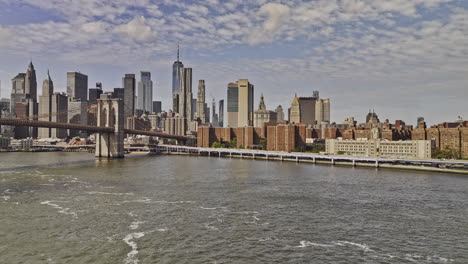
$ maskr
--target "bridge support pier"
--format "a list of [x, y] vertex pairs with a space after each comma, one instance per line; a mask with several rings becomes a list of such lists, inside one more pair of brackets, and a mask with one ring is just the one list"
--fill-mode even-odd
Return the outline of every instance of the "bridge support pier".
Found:
[[96, 157], [119, 158], [124, 158], [124, 125], [123, 102], [121, 99], [98, 99], [97, 126], [114, 127], [114, 133], [96, 133], [96, 150], [95, 155]]

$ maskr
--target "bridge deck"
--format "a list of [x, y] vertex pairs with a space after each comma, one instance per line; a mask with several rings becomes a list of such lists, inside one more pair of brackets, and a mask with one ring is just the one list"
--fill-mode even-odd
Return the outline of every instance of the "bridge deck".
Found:
[[[91, 132], [110, 133], [115, 133], [115, 128], [111, 127], [93, 126], [76, 124], [66, 123], [62, 123], [45, 121], [29, 120], [25, 119], [9, 118], [0, 118], [0, 125], [13, 126], [38, 127], [48, 128], [69, 129], [85, 131]], [[184, 141], [189, 139], [189, 137], [185, 136], [172, 135], [160, 132], [149, 131], [128, 129], [124, 129], [124, 133], [128, 134], [137, 135], [143, 135], [152, 136], [171, 139], [182, 140]]]

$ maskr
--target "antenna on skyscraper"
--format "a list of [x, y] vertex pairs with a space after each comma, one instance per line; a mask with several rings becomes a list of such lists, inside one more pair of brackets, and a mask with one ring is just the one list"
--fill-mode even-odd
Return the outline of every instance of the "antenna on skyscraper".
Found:
[[179, 62], [179, 42], [177, 45], [177, 62]]

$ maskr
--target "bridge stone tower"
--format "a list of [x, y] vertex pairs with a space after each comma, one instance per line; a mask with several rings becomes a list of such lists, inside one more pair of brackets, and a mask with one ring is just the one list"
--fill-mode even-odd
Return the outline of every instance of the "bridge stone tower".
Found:
[[114, 127], [114, 132], [110, 133], [100, 132], [96, 133], [96, 148], [95, 157], [124, 158], [124, 108], [122, 99], [99, 99], [97, 102], [97, 126], [110, 127]]

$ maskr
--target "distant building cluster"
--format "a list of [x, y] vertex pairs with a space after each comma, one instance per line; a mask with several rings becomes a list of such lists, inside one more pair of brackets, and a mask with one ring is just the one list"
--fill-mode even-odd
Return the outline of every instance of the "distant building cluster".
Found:
[[398, 119], [393, 125], [388, 120], [380, 122], [376, 113], [371, 111], [367, 116], [366, 122], [358, 125], [354, 118], [348, 118], [341, 124], [329, 124], [323, 123], [319, 125], [316, 121], [314, 125], [301, 123], [295, 124], [291, 122], [265, 122], [262, 127], [226, 128], [199, 127], [196, 144], [200, 147], [211, 147], [214, 143], [231, 141], [237, 137], [237, 147], [289, 152], [294, 151], [307, 151], [308, 147], [318, 143], [323, 145], [323, 154], [338, 154], [368, 157], [391, 157], [427, 159], [433, 157], [438, 153], [451, 153], [450, 158], [468, 158], [468, 121], [459, 120], [455, 122], [444, 123], [428, 128], [423, 119], [418, 119], [419, 125], [415, 128]]
[[[0, 116], [23, 119], [85, 125], [97, 125], [98, 113], [96, 105], [99, 99], [121, 99], [123, 103], [123, 113], [126, 128], [163, 132], [171, 135], [188, 136], [197, 139], [197, 145], [201, 147], [230, 147], [260, 149], [289, 152], [294, 151], [319, 151], [325, 154], [389, 157], [406, 157], [426, 159], [432, 157], [468, 158], [468, 123], [462, 119], [433, 126], [428, 128], [423, 118], [418, 118], [416, 127], [407, 124], [399, 119], [393, 125], [387, 120], [382, 122], [374, 111], [369, 110], [364, 123], [358, 124], [354, 117], [346, 118], [340, 125], [331, 121], [331, 99], [320, 97], [319, 91], [312, 91], [304, 96], [293, 95], [288, 106], [279, 105], [271, 109], [267, 107], [266, 100], [272, 94], [261, 94], [257, 108], [254, 107], [255, 95], [255, 86], [248, 78], [227, 83], [225, 99], [206, 98], [207, 86], [206, 80], [198, 80], [197, 91], [192, 91], [193, 69], [185, 66], [180, 59], [178, 47], [177, 59], [172, 66], [171, 102], [165, 106], [161, 101], [153, 101], [155, 94], [151, 71], [141, 71], [139, 76], [132, 73], [123, 74], [121, 86], [104, 92], [102, 82], [97, 82], [95, 87], [88, 88], [88, 76], [79, 72], [66, 72], [66, 93], [58, 93], [49, 71], [42, 81], [42, 93], [38, 96], [35, 66], [30, 62], [25, 73], [18, 73], [11, 81], [11, 95], [9, 99], [0, 98]], [[88, 138], [93, 136], [86, 133], [69, 129], [15, 127], [1, 126], [0, 131], [3, 146], [9, 139], [55, 139]], [[163, 106], [173, 108], [165, 110]]]

